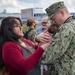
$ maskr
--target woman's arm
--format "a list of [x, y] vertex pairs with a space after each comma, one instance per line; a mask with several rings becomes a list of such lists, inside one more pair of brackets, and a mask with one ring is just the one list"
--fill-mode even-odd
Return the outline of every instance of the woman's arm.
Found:
[[2, 55], [3, 53], [3, 59], [6, 65], [7, 66], [11, 66], [9, 67], [13, 68], [18, 71], [23, 72], [27, 72], [31, 70], [37, 63], [41, 56], [44, 51], [41, 47], [37, 48], [37, 50], [31, 55], [27, 58], [24, 58], [22, 54], [21, 48], [17, 45], [11, 42], [7, 43], [3, 46]]

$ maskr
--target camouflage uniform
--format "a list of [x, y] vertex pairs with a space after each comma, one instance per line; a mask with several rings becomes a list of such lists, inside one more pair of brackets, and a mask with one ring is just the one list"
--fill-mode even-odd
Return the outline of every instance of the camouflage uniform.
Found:
[[36, 31], [34, 29], [32, 30], [28, 33], [28, 39], [34, 42], [36, 42], [35, 39], [37, 35]]
[[[45, 63], [50, 64], [52, 64], [54, 67], [54, 71], [56, 71], [56, 74], [52, 74], [55, 72], [51, 72], [52, 70], [49, 71], [52, 73], [49, 75], [75, 75], [75, 20], [71, 18], [67, 21], [67, 22], [61, 25], [58, 30], [54, 36], [50, 45], [47, 49], [47, 51], [45, 51], [46, 55]], [[48, 13], [50, 13], [49, 11]], [[51, 15], [50, 17], [52, 17]]]
[[49, 47], [47, 48], [48, 50], [46, 52], [46, 60], [45, 58], [46, 63], [54, 64], [55, 68], [58, 72], [58, 75], [75, 75], [75, 50], [74, 52], [75, 48], [75, 29], [74, 24], [75, 26], [75, 20], [70, 20], [70, 21], [62, 25], [57, 32], [53, 38], [51, 43]]

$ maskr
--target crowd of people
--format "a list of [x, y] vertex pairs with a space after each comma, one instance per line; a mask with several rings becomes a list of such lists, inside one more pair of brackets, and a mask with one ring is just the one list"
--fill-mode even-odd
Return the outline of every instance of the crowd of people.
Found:
[[[0, 75], [75, 75], [75, 40], [75, 22], [75, 18], [71, 16], [68, 10], [63, 1], [59, 1], [59, 2], [54, 3], [47, 8], [45, 9], [47, 14], [48, 14], [48, 18], [43, 18], [41, 23], [41, 27], [40, 27], [35, 30], [36, 23], [34, 18], [30, 18], [27, 20], [27, 24], [26, 24], [28, 27], [27, 31], [24, 34], [22, 30], [23, 28], [23, 27], [21, 19], [16, 17], [7, 17], [2, 20], [0, 30], [0, 73], [1, 73]], [[43, 68], [44, 71], [41, 72], [41, 65], [44, 65]], [[45, 70], [46, 72], [46, 73], [44, 72]], [[42, 73], [43, 72], [45, 73]]]

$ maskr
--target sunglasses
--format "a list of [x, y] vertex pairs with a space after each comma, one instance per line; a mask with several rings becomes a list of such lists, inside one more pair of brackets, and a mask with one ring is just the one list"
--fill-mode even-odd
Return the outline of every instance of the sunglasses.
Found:
[[42, 22], [42, 24], [47, 24], [47, 22]]

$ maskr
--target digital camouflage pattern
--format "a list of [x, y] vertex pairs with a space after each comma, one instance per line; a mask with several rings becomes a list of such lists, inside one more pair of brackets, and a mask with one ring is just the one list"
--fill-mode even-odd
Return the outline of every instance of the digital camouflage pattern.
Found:
[[28, 33], [28, 39], [32, 41], [32, 42], [36, 42], [35, 39], [37, 35], [36, 31], [34, 29], [32, 30]]
[[70, 19], [67, 23], [65, 23], [62, 25], [60, 27], [57, 32], [54, 36], [50, 45], [45, 52], [46, 54], [45, 63], [49, 64], [53, 64], [56, 72], [57, 72], [57, 74], [53, 74], [53, 73], [49, 75], [75, 75], [75, 20], [74, 19]]
[[47, 13], [49, 18], [53, 17], [54, 14], [61, 9], [65, 7], [67, 6], [65, 6], [63, 1], [61, 1], [56, 3], [55, 3], [49, 6], [49, 7], [45, 9]]

